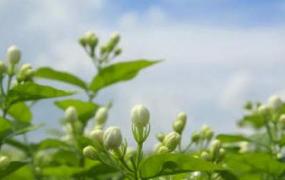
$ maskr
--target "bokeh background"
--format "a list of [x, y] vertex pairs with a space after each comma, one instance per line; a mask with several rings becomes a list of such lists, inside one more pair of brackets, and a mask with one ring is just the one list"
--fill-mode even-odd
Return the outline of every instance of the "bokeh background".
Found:
[[[129, 114], [132, 106], [139, 103], [145, 104], [151, 110], [151, 122], [153, 134], [161, 131], [170, 131], [171, 123], [179, 111], [184, 111], [188, 113], [189, 119], [187, 130], [188, 135], [203, 124], [208, 124], [219, 132], [240, 131], [236, 126], [236, 122], [243, 114], [242, 105], [247, 100], [257, 100], [264, 101], [273, 93], [285, 98], [285, 2], [281, 0], [171, 0], [158, 0], [154, 1], [142, 0], [137, 1], [131, 0], [47, 0], [43, 1], [29, 0], [0, 0], [0, 58], [5, 60], [5, 53], [8, 46], [15, 44], [23, 50], [23, 62], [32, 64], [36, 67], [49, 65], [55, 68], [67, 70], [79, 74], [83, 79], [90, 80], [96, 71], [81, 47], [77, 43], [78, 36], [89, 30], [96, 32], [105, 41], [112, 31], [119, 31], [122, 36], [123, 55], [115, 61], [141, 58], [156, 59], [162, 59], [166, 61], [141, 72], [135, 80], [112, 87], [99, 94], [96, 101], [100, 103], [105, 103], [110, 100], [114, 101], [108, 125], [115, 125], [123, 128], [124, 135], [130, 138], [130, 121]], [[58, 121], [64, 114], [52, 105], [52, 101], [45, 101], [35, 106], [34, 113], [34, 120], [36, 124], [44, 122], [48, 128], [59, 128]], [[30, 134], [31, 139], [38, 140], [46, 134], [42, 129]], [[150, 142], [155, 142], [154, 138], [150, 138]], [[75, 89], [72, 87], [64, 87], [68, 89]]]

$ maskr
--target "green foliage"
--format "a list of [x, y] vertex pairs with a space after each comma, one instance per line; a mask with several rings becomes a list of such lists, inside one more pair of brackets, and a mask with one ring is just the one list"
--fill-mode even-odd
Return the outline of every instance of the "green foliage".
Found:
[[95, 92], [96, 92], [101, 89], [109, 86], [116, 83], [123, 81], [131, 80], [133, 78], [138, 74], [140, 70], [150, 66], [159, 62], [159, 61], [138, 60], [135, 61], [123, 62], [113, 64], [102, 69], [93, 79], [90, 85], [90, 89]]
[[59, 81], [76, 86], [77, 86], [83, 89], [87, 89], [87, 86], [85, 82], [78, 77], [70, 73], [62, 71], [51, 69], [53, 68], [47, 67], [42, 67], [38, 69], [37, 70], [35, 73], [36, 78], [37, 77], [49, 79]]
[[181, 173], [198, 171], [209, 172], [217, 171], [222, 170], [222, 169], [221, 165], [215, 164], [205, 161], [201, 159], [195, 158], [189, 154], [156, 154], [149, 157], [148, 157], [142, 162], [141, 167], [141, 173], [143, 178], [151, 178], [160, 176], [177, 174]]
[[44, 99], [59, 97], [72, 95], [74, 93], [54, 88], [49, 86], [36, 84], [37, 83], [28, 82], [24, 84], [19, 84], [14, 87], [10, 90], [9, 90], [7, 95], [6, 102], [9, 106], [18, 102], [28, 101]]

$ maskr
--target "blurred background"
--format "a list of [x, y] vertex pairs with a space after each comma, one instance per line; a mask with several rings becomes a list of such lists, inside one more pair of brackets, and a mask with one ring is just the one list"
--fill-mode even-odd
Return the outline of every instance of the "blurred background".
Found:
[[[151, 111], [152, 134], [162, 131], [170, 131], [172, 122], [178, 112], [185, 111], [189, 116], [187, 135], [204, 124], [208, 125], [218, 132], [239, 131], [235, 123], [243, 114], [242, 106], [246, 100], [261, 101], [266, 101], [269, 95], [275, 94], [285, 97], [285, 27], [285, 2], [276, 0], [272, 1], [262, 0], [161, 0], [154, 1], [115, 0], [48, 0], [44, 1], [26, 0], [0, 0], [0, 59], [5, 59], [6, 48], [15, 43], [23, 52], [23, 62], [32, 64], [36, 67], [48, 65], [58, 69], [66, 70], [79, 74], [84, 80], [91, 80], [96, 71], [91, 62], [77, 41], [79, 36], [88, 31], [94, 31], [101, 37], [102, 41], [107, 40], [111, 32], [116, 31], [120, 32], [122, 36], [121, 46], [124, 54], [115, 61], [121, 61], [141, 58], [154, 59], [163, 59], [164, 62], [142, 71], [137, 78], [132, 81], [109, 88], [99, 95], [96, 101], [103, 104], [110, 100], [114, 101], [108, 124], [122, 127], [124, 135], [130, 138], [130, 110], [133, 105], [140, 103], [145, 104]], [[44, 122], [48, 128], [59, 128], [58, 120], [63, 116], [62, 112], [52, 105], [52, 101], [46, 101], [35, 106], [34, 113], [34, 123]], [[44, 136], [46, 132], [42, 129], [30, 134], [32, 139], [36, 140]], [[71, 90], [75, 87], [64, 87]], [[153, 136], [149, 142], [155, 141]]]

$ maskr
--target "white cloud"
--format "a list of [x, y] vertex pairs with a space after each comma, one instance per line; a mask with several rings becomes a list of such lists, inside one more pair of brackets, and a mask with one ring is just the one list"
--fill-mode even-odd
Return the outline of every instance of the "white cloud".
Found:
[[221, 92], [220, 102], [223, 107], [228, 110], [229, 109], [238, 108], [242, 107], [242, 105], [247, 99], [249, 93], [248, 91], [252, 89], [251, 85], [253, 84], [251, 75], [247, 72], [238, 72], [229, 77], [225, 86], [220, 88], [222, 93]]

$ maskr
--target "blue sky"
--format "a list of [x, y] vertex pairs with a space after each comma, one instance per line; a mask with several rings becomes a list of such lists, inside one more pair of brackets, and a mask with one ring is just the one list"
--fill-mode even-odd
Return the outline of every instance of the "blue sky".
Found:
[[[114, 100], [115, 104], [111, 112], [109, 125], [116, 125], [122, 127], [130, 127], [129, 113], [132, 106], [138, 103], [142, 103], [148, 106], [152, 114], [152, 121], [153, 132], [170, 131], [171, 122], [179, 111], [186, 111], [189, 116], [189, 126], [187, 130], [188, 135], [195, 129], [206, 123], [218, 131], [239, 131], [234, 124], [242, 115], [242, 104], [247, 99], [265, 101], [270, 95], [277, 94], [285, 98], [285, 73], [284, 69], [285, 61], [285, 2], [276, 0], [269, 1], [261, 0], [179, 0], [139, 1], [123, 0], [119, 1], [103, 0], [70, 1], [64, 0], [35, 1], [29, 0], [0, 0], [0, 59], [4, 59], [6, 48], [12, 44], [18, 45], [23, 50], [23, 62], [32, 64], [36, 67], [47, 65], [77, 73], [86, 80], [90, 80], [95, 72], [83, 51], [77, 43], [77, 38], [86, 31], [95, 31], [105, 41], [112, 31], [119, 31], [122, 35], [122, 45], [124, 53], [117, 61], [140, 58], [159, 59], [164, 59], [164, 62], [141, 73], [134, 81], [114, 86], [99, 94], [96, 101], [103, 103], [109, 100]], [[46, 101], [35, 107], [35, 122], [39, 123], [44, 121], [48, 127], [58, 127], [58, 120], [63, 114], [53, 106], [51, 101]], [[43, 129], [31, 135], [43, 134]], [[126, 136], [130, 136], [130, 132], [124, 132]]]

